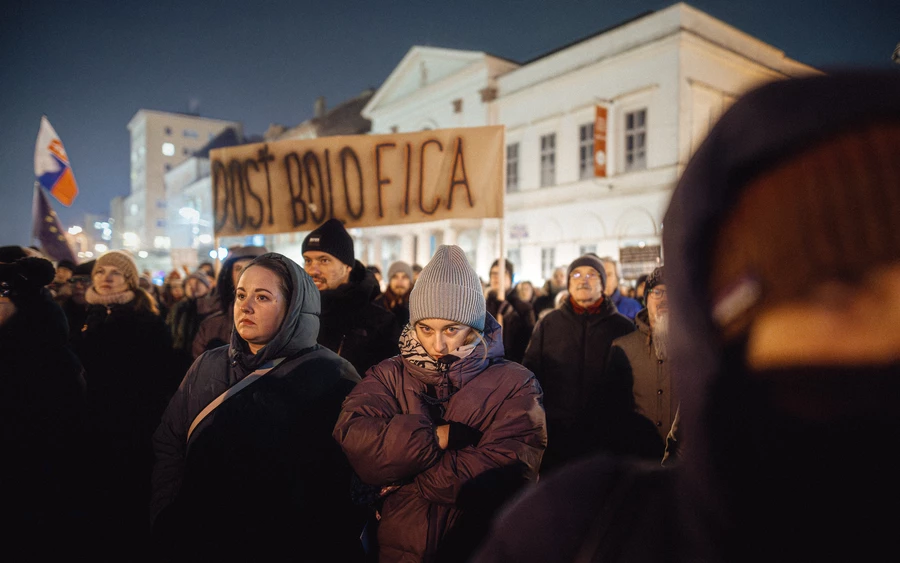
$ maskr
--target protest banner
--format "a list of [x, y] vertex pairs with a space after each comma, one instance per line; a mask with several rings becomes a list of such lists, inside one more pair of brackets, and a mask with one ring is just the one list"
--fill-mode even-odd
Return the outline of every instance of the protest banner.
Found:
[[336, 136], [307, 140], [288, 140], [216, 149], [210, 152], [215, 231], [216, 237], [279, 233], [312, 230], [332, 216], [343, 220], [348, 228], [415, 223], [451, 218], [503, 218], [504, 129], [501, 125], [379, 135]]

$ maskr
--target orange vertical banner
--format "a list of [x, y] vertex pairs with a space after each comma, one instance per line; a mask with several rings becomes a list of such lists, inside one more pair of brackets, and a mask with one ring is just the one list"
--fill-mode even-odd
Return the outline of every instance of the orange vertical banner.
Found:
[[607, 177], [607, 115], [608, 111], [606, 107], [598, 104], [596, 107], [596, 112], [594, 124], [594, 173], [595, 177]]

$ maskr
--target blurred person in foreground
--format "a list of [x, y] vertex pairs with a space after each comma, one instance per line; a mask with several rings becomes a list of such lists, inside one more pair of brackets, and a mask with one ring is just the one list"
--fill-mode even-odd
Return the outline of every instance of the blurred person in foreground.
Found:
[[236, 323], [229, 346], [206, 351], [196, 360], [168, 406], [154, 437], [155, 462], [151, 509], [157, 553], [168, 561], [267, 561], [354, 562], [364, 554], [359, 539], [365, 512], [350, 500], [351, 469], [331, 434], [345, 396], [360, 378], [349, 363], [316, 342], [320, 296], [310, 277], [293, 261], [280, 254], [270, 253], [257, 257], [241, 271], [235, 294], [233, 317]]
[[[66, 319], [46, 286], [54, 280], [54, 267], [48, 260], [30, 256], [19, 246], [0, 247], [0, 401], [0, 450], [4, 454], [0, 468], [0, 480], [3, 484], [2, 503], [7, 515], [3, 531], [3, 553], [14, 560], [52, 560], [57, 554], [58, 542], [63, 542], [76, 553], [82, 553], [87, 495], [83, 495], [83, 470], [89, 458], [84, 455], [86, 411], [85, 388], [81, 364], [68, 346]], [[45, 538], [47, 542], [36, 542], [34, 538]]]
[[465, 561], [482, 537], [495, 510], [525, 484], [536, 480], [547, 437], [540, 387], [532, 373], [519, 364], [504, 360], [500, 326], [486, 310], [480, 280], [459, 246], [441, 245], [423, 270], [410, 298], [410, 321], [400, 338], [401, 354], [377, 364], [347, 397], [333, 433], [362, 482], [372, 487], [373, 505], [379, 513], [378, 536], [380, 563], [408, 561]]
[[476, 561], [701, 561], [716, 562], [884, 560], [896, 551], [898, 490], [893, 450], [900, 428], [900, 184], [900, 73], [858, 70], [776, 82], [747, 93], [725, 113], [686, 167], [665, 217], [666, 279], [672, 318], [670, 355], [680, 399], [681, 461], [668, 469], [593, 458], [545, 481], [497, 520], [495, 534]]

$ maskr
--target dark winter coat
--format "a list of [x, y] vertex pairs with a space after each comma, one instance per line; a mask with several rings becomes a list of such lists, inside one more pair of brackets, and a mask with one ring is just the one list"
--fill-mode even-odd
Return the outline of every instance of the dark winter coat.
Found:
[[[80, 363], [68, 345], [66, 319], [48, 291], [44, 290], [41, 295], [17, 300], [15, 314], [0, 327], [0, 446], [4, 458], [0, 466], [0, 481], [3, 485], [2, 506], [8, 516], [3, 529], [3, 550], [10, 558], [51, 560], [58, 553], [56, 541], [63, 542], [72, 549], [80, 550], [79, 542], [83, 540], [86, 503], [91, 496], [85, 494], [84, 469], [90, 459], [85, 450], [86, 412], [85, 384]], [[54, 542], [34, 542], [35, 538], [45, 538]]]
[[172, 335], [172, 345], [178, 356], [185, 364], [185, 370], [189, 367], [194, 358], [193, 351], [193, 344], [203, 321], [218, 310], [218, 300], [206, 296], [199, 298], [187, 298], [175, 303], [168, 313], [166, 320]]
[[[475, 545], [494, 510], [525, 482], [535, 482], [546, 441], [545, 421], [540, 386], [532, 373], [520, 365], [504, 360], [499, 325], [488, 315], [484, 339], [470, 355], [452, 364], [447, 372], [430, 371], [414, 365], [399, 355], [374, 366], [346, 400], [334, 434], [362, 481], [376, 486], [400, 484], [400, 488], [384, 497], [379, 527], [380, 563], [432, 561], [439, 557], [464, 562], [464, 553]], [[438, 445], [435, 430], [436, 422], [421, 395], [428, 393], [431, 385], [439, 396], [445, 396], [453, 389], [458, 389], [445, 404], [443, 420], [463, 423], [483, 434], [476, 446], [443, 450]]]
[[90, 504], [97, 517], [94, 542], [98, 549], [113, 549], [116, 541], [140, 553], [143, 541], [150, 537], [146, 509], [150, 491], [149, 482], [152, 465], [151, 436], [168, 401], [183, 375], [178, 369], [171, 346], [169, 331], [163, 320], [150, 311], [135, 308], [136, 299], [127, 303], [107, 306], [90, 305], [85, 324], [76, 343], [76, 352], [84, 367], [86, 379], [93, 461], [91, 473], [94, 503]]
[[378, 285], [373, 273], [368, 270], [357, 260], [350, 274], [349, 281], [335, 289], [321, 291], [321, 310], [318, 342], [349, 361], [360, 374], [387, 358], [396, 355], [399, 351], [397, 344], [401, 328], [393, 314], [372, 302], [372, 292]]
[[[563, 470], [529, 491], [503, 514], [475, 563], [643, 562], [876, 561], [895, 551], [898, 493], [893, 451], [898, 430], [896, 409], [888, 407], [869, 420], [866, 416], [825, 426], [779, 413], [766, 381], [748, 376], [740, 343], [726, 348], [714, 327], [709, 290], [709, 242], [747, 181], [796, 151], [828, 135], [873, 122], [900, 124], [900, 75], [895, 71], [838, 71], [829, 75], [775, 82], [745, 95], [722, 116], [683, 172], [665, 217], [666, 279], [671, 314], [669, 355], [680, 403], [681, 460], [673, 466], [659, 469], [598, 456]], [[855, 403], [860, 385], [885, 392], [883, 399], [868, 397], [872, 410], [897, 403], [897, 363], [885, 367], [879, 381], [850, 374], [846, 389], [850, 403]], [[845, 375], [811, 365], [806, 372], [774, 373], [769, 376], [794, 377], [789, 383], [823, 392]]]
[[[307, 274], [294, 262], [288, 262], [294, 289], [285, 320], [276, 336], [253, 356], [237, 332], [232, 333], [231, 344], [202, 354], [194, 363], [169, 404], [154, 437], [155, 461], [151, 513], [155, 519], [154, 532], [161, 552], [175, 560], [341, 561], [354, 561], [363, 554], [359, 539], [365, 512], [350, 501], [351, 469], [330, 434], [344, 398], [360, 378], [350, 364], [317, 343], [319, 292]], [[277, 358], [285, 358], [284, 362], [218, 407], [198, 425], [187, 444], [187, 433], [195, 417], [215, 398], [249, 374]]]
[[508, 290], [505, 301], [501, 302], [496, 298], [496, 293], [492, 292], [486, 297], [486, 311], [499, 320], [502, 316], [504, 355], [506, 359], [516, 362], [522, 362], [523, 358], [534, 328], [536, 321], [535, 313], [531, 303], [521, 300], [515, 288]]
[[544, 391], [544, 404], [547, 414], [549, 442], [544, 468], [550, 469], [597, 448], [597, 435], [592, 429], [603, 425], [596, 420], [612, 408], [620, 409], [623, 401], [630, 403], [630, 381], [610, 381], [606, 368], [612, 340], [634, 331], [634, 324], [618, 313], [614, 303], [604, 298], [599, 313], [576, 313], [570, 301], [566, 301], [561, 308], [552, 311], [537, 324], [525, 354], [523, 364], [536, 375]]
[[637, 412], [652, 422], [660, 437], [661, 445], [665, 444], [666, 437], [673, 424], [678, 405], [668, 361], [658, 358], [652, 341], [648, 310], [644, 308], [635, 318], [637, 331], [615, 340], [612, 345], [608, 370], [611, 378], [632, 380], [634, 407]]

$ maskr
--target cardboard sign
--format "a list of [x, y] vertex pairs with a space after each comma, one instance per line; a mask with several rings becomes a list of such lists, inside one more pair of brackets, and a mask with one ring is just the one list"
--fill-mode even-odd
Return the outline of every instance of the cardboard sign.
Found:
[[597, 105], [594, 126], [594, 177], [606, 177], [607, 173], [607, 108], [601, 105]]
[[344, 221], [347, 228], [413, 223], [450, 218], [498, 218], [503, 216], [503, 177], [505, 162], [504, 126], [434, 130], [402, 134], [323, 137], [311, 140], [291, 140], [215, 149], [210, 152], [212, 193], [216, 236], [267, 234], [311, 230], [334, 216]]

